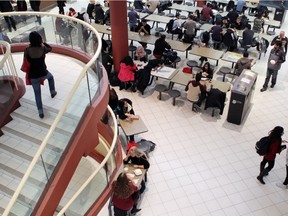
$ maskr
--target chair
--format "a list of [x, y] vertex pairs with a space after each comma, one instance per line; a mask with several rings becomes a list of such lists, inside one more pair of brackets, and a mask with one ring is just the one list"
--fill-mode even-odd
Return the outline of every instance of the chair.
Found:
[[174, 60], [172, 64], [173, 68], [176, 68], [177, 63], [181, 62], [181, 59], [178, 55], [177, 58]]
[[136, 46], [131, 45], [127, 48], [130, 50], [128, 51], [132, 53], [131, 54], [132, 59], [134, 59], [134, 53], [136, 50], [137, 49]]
[[171, 89], [168, 91], [169, 96], [173, 98], [173, 104], [172, 102], [173, 106], [175, 106], [176, 102], [176, 98], [180, 96], [181, 95], [180, 91]]
[[146, 58], [148, 61], [148, 56], [153, 52], [149, 49], [145, 49], [146, 54]]
[[158, 15], [163, 16], [166, 14], [163, 12], [158, 12]]
[[193, 72], [193, 67], [198, 67], [198, 63], [196, 61], [192, 60], [188, 60], [186, 64], [187, 64], [187, 66], [191, 67], [191, 70], [192, 74], [196, 74], [194, 73]]
[[223, 74], [223, 76], [222, 81], [225, 82], [225, 79], [226, 75], [231, 73], [231, 69], [227, 67], [221, 67], [219, 71], [221, 71], [219, 72]]
[[164, 92], [168, 89], [167, 88], [165, 85], [159, 84], [155, 86], [155, 91], [158, 91], [159, 93], [158, 99], [161, 100], [162, 96], [162, 92]]
[[188, 100], [191, 102], [192, 102], [192, 111], [197, 112], [199, 108], [196, 104], [197, 101], [198, 103], [199, 97], [199, 96], [201, 93], [200, 87], [198, 86], [194, 87], [191, 82], [188, 86], [187, 99]]

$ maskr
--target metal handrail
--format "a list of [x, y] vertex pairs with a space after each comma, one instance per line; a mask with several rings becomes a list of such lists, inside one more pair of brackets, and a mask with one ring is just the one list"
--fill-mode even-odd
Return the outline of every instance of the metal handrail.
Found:
[[35, 15], [58, 17], [64, 18], [81, 24], [86, 27], [94, 33], [97, 37], [98, 42], [98, 46], [96, 51], [94, 55], [88, 63], [84, 67], [74, 85], [72, 89], [65, 100], [60, 110], [50, 128], [47, 134], [41, 144], [39, 148], [31, 162], [28, 168], [20, 182], [3, 214], [3, 216], [7, 216], [10, 212], [12, 207], [15, 203], [18, 197], [29, 177], [33, 169], [45, 148], [47, 144], [49, 139], [54, 131], [61, 118], [66, 110], [68, 105], [70, 102], [82, 80], [86, 75], [86, 73], [90, 67], [96, 60], [100, 54], [102, 43], [101, 38], [98, 32], [89, 24], [83, 21], [76, 18], [58, 14], [52, 14], [44, 12], [10, 12], [8, 13], [0, 13], [0, 15], [4, 16], [27, 15]]
[[117, 120], [112, 109], [108, 106], [108, 109], [111, 114], [113, 120], [114, 126], [114, 134], [111, 147], [110, 148], [106, 156], [97, 169], [96, 169], [79, 189], [68, 202], [61, 210], [57, 215], [58, 216], [64, 215], [66, 210], [67, 210], [76, 199], [87, 186], [93, 179], [98, 173], [105, 165], [107, 161], [110, 157], [114, 149], [117, 142], [118, 130]]

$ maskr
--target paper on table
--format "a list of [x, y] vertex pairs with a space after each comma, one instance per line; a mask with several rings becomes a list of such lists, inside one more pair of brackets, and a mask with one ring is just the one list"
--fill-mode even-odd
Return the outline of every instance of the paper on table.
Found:
[[241, 81], [242, 82], [244, 82], [248, 84], [252, 81], [246, 78], [242, 78]]
[[138, 183], [138, 179], [133, 179], [133, 181], [136, 185]]

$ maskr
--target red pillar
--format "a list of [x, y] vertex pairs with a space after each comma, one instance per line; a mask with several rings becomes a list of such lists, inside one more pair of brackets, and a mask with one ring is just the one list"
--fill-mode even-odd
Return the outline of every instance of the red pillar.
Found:
[[111, 29], [112, 33], [112, 47], [114, 62], [114, 71], [119, 72], [120, 65], [120, 61], [126, 56], [128, 55], [128, 35], [127, 14], [127, 2], [122, 0], [111, 0], [109, 1], [110, 9]]
[[201, 7], [206, 4], [206, 1], [204, 0], [197, 0], [197, 6], [200, 7]]

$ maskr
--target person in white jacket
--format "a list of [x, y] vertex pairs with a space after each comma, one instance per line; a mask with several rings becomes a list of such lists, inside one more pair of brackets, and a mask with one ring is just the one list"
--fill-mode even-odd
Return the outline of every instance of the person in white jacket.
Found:
[[147, 9], [146, 7], [142, 12], [151, 14], [154, 13], [154, 12], [157, 8], [160, 3], [159, 0], [149, 0], [146, 4]]

